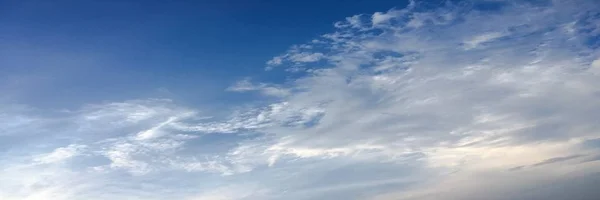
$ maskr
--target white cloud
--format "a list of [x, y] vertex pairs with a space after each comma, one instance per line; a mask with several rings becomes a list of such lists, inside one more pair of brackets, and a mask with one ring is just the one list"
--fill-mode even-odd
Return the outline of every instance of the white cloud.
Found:
[[394, 12], [384, 12], [386, 13], [380, 12], [375, 12], [372, 16], [372, 24], [376, 25], [382, 23], [384, 23], [390, 20], [391, 19], [395, 18]]
[[37, 156], [34, 158], [34, 162], [35, 161], [42, 164], [47, 164], [58, 163], [66, 160], [73, 157], [80, 155], [83, 150], [88, 146], [84, 145], [70, 144], [72, 145], [70, 145], [66, 147], [61, 147], [56, 149], [50, 153], [42, 155]]
[[[313, 49], [313, 46], [308, 44], [301, 45], [297, 45], [293, 46], [284, 54], [274, 57], [270, 60], [266, 62], [267, 66], [266, 70], [270, 70], [274, 67], [288, 63], [288, 64], [292, 64], [296, 66], [301, 66], [309, 63], [313, 63], [321, 60], [325, 58], [323, 53], [319, 52], [310, 52], [311, 49]], [[337, 25], [340, 26], [342, 25]]]
[[290, 55], [289, 59], [292, 61], [297, 62], [315, 62], [320, 60], [323, 58], [323, 54], [321, 53], [310, 53], [304, 52], [302, 53]]
[[337, 28], [343, 28], [347, 27], [358, 28], [362, 28], [364, 25], [361, 19], [362, 15], [354, 15], [356, 16], [348, 17], [347, 16], [346, 21], [343, 21], [337, 22], [333, 25]]
[[255, 84], [251, 83], [249, 79], [244, 79], [240, 81], [228, 88], [226, 89], [229, 91], [241, 92], [252, 91], [258, 91], [265, 95], [270, 96], [278, 97], [282, 97], [286, 96], [290, 94], [290, 90], [280, 87], [271, 85], [263, 83], [259, 84]]
[[137, 153], [143, 153], [144, 149], [134, 144], [128, 143], [120, 143], [116, 144], [103, 152], [101, 153], [105, 156], [111, 161], [110, 168], [119, 169], [125, 169], [133, 174], [138, 175], [142, 175], [149, 172], [151, 170], [149, 164], [143, 161], [137, 160], [131, 157]]
[[251, 199], [258, 199], [256, 198], [264, 199], [267, 192], [267, 190], [256, 187], [258, 186], [248, 185], [243, 186], [239, 185], [234, 185], [232, 186], [224, 186], [213, 189], [210, 191], [195, 195], [186, 199], [187, 200], [228, 200]]
[[464, 41], [465, 47], [465, 49], [469, 49], [476, 48], [482, 44], [488, 42], [490, 42], [497, 39], [502, 37], [505, 36], [504, 33], [496, 32], [492, 32], [490, 33], [486, 33], [472, 37], [471, 39]]
[[51, 159], [55, 163], [45, 162], [41, 165], [36, 164], [15, 162], [1, 165], [0, 177], [2, 177], [2, 182], [0, 182], [0, 199], [17, 200], [17, 199], [38, 200], [51, 199], [64, 200], [73, 199], [76, 195], [76, 193], [84, 190], [90, 185], [83, 181], [86, 177], [77, 172], [66, 169], [60, 165], [51, 165], [56, 163], [57, 159]]
[[136, 139], [141, 140], [143, 140], [155, 138], [162, 136], [165, 134], [161, 129], [166, 126], [178, 120], [178, 117], [172, 116], [174, 117], [170, 117], [165, 121], [147, 130], [142, 131], [137, 134]]
[[272, 66], [281, 65], [283, 63], [283, 59], [285, 59], [281, 56], [277, 56], [273, 58], [267, 62], [267, 64]]
[[600, 59], [595, 59], [597, 60], [593, 60], [590, 66], [590, 69], [589, 69], [592, 73], [599, 74], [600, 74]]
[[[269, 124], [259, 128], [276, 138], [269, 144], [252, 146], [259, 147], [258, 153], [267, 155], [256, 159], [267, 159], [269, 166], [277, 166], [282, 158], [301, 159], [316, 158], [324, 160], [341, 157], [348, 157], [370, 163], [376, 160], [394, 160], [401, 165], [408, 154], [420, 153], [427, 167], [445, 171], [462, 170], [465, 177], [477, 173], [493, 173], [522, 165], [530, 165], [542, 160], [573, 153], [594, 154], [580, 149], [578, 141], [592, 138], [599, 127], [591, 119], [597, 116], [588, 111], [600, 109], [600, 104], [592, 100], [598, 90], [589, 87], [598, 83], [594, 75], [587, 73], [585, 63], [577, 60], [589, 60], [593, 58], [576, 52], [596, 51], [552, 27], [571, 20], [569, 13], [582, 12], [573, 4], [556, 2], [552, 7], [514, 7], [495, 14], [483, 14], [479, 12], [462, 13], [448, 8], [420, 13], [393, 10], [386, 13], [375, 13], [372, 17], [373, 22], [385, 34], [371, 34], [365, 29], [352, 29], [356, 18], [335, 25], [341, 30], [324, 36], [330, 42], [324, 59], [334, 68], [308, 70], [311, 75], [297, 80], [291, 88], [297, 91], [283, 99], [287, 104], [305, 107], [325, 102], [320, 108], [323, 113], [316, 126], [299, 131], [286, 129], [279, 124]], [[372, 148], [361, 148], [361, 144], [369, 144]], [[411, 20], [402, 26], [406, 16]], [[567, 44], [570, 48], [555, 48]], [[460, 51], [465, 47], [469, 52]], [[530, 19], [525, 23], [520, 19]]]

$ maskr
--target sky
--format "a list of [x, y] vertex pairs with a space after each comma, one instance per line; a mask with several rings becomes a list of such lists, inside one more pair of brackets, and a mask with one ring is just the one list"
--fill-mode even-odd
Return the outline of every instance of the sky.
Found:
[[600, 198], [600, 90], [600, 5], [596, 0], [516, 0], [312, 1], [236, 0], [164, 1], [76, 1], [0, 0], [0, 199], [15, 200], [177, 199], [188, 200], [301, 200], [324, 199], [387, 200], [487, 199], [492, 200], [592, 200]]

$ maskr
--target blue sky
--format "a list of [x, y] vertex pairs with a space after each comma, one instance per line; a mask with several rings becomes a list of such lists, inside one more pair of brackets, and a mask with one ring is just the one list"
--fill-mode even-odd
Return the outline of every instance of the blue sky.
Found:
[[597, 45], [600, 34], [600, 4], [586, 0], [560, 0], [522, 1], [500, 0], [442, 1], [228, 1], [0, 1], [0, 199], [17, 200], [128, 199], [241, 200], [266, 199], [355, 199], [359, 200], [512, 199], [596, 199], [600, 194], [595, 188], [600, 180], [600, 122], [600, 52]]
[[[179, 1], [175, 2], [155, 1], [3, 1], [0, 23], [2, 27], [3, 66], [18, 74], [37, 76], [37, 83], [27, 83], [27, 87], [41, 88], [33, 94], [29, 91], [23, 91], [16, 97], [19, 101], [67, 107], [77, 106], [101, 98], [108, 100], [121, 100], [162, 95], [166, 89], [180, 100], [195, 104], [233, 101], [238, 98], [220, 92], [235, 80], [251, 75], [261, 75], [261, 79], [279, 81], [283, 80], [283, 75], [262, 74], [265, 61], [293, 44], [306, 42], [333, 29], [333, 23], [355, 13], [385, 10], [398, 6], [405, 6], [407, 2], [391, 1], [370, 2], [366, 1], [345, 2], [335, 1], [322, 1], [316, 7], [313, 3], [298, 1]], [[66, 102], [58, 96], [80, 97]], [[43, 95], [47, 102], [35, 101]], [[196, 88], [199, 92], [190, 92], [188, 88]]]

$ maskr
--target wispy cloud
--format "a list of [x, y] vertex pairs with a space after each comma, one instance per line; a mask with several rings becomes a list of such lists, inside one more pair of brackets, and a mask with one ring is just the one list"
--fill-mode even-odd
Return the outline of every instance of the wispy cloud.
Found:
[[50, 153], [38, 156], [33, 160], [40, 163], [45, 164], [57, 163], [79, 155], [86, 147], [87, 146], [83, 145], [72, 144], [66, 147], [61, 147], [56, 149]]
[[493, 32], [489, 33], [486, 33], [479, 35], [476, 36], [465, 41], [464, 40], [465, 47], [468, 51], [468, 49], [476, 48], [482, 44], [493, 41], [499, 38], [504, 36], [504, 34], [499, 32]]
[[226, 89], [229, 91], [242, 92], [253, 91], [257, 91], [266, 96], [284, 97], [290, 94], [292, 92], [289, 89], [263, 83], [258, 84], [254, 84], [248, 79], [244, 79]]

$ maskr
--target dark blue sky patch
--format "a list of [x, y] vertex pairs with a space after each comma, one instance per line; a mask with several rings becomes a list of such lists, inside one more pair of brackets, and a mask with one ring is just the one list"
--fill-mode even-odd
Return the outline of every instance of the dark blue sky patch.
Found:
[[596, 148], [600, 149], [600, 138], [596, 138], [598, 139], [590, 139], [583, 142], [582, 145], [587, 148]]

